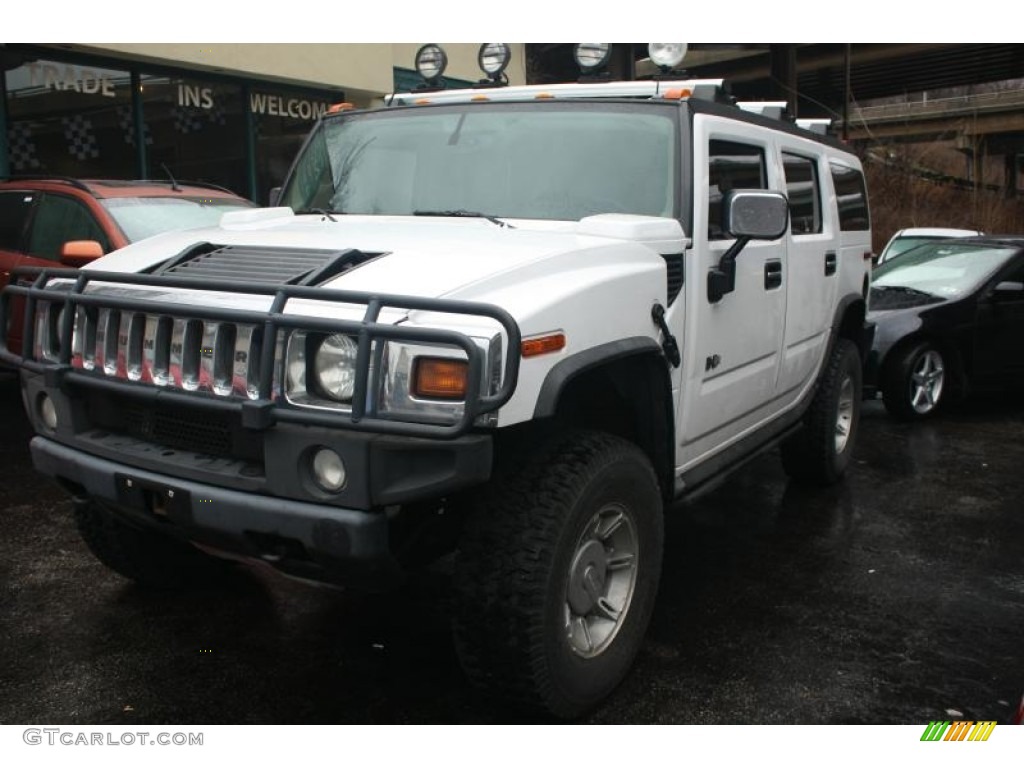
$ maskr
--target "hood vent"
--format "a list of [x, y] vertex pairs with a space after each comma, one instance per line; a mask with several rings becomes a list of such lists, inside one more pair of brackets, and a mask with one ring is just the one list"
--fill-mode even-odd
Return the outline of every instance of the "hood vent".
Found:
[[333, 250], [323, 249], [282, 248], [240, 245], [218, 245], [210, 243], [199, 243], [150, 270], [152, 274], [192, 278], [205, 281], [233, 280], [296, 285], [318, 285], [382, 255], [378, 253], [366, 253], [356, 249]]
[[683, 286], [684, 282], [684, 253], [662, 254], [666, 263], [667, 269], [667, 299], [669, 304], [675, 301]]

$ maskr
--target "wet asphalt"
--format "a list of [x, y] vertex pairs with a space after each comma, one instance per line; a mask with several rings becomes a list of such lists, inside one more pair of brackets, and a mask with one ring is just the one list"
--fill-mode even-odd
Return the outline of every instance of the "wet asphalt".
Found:
[[[808, 490], [787, 482], [775, 452], [766, 453], [702, 500], [672, 511], [668, 519], [664, 573], [652, 626], [631, 674], [609, 700], [587, 720], [594, 723], [831, 723], [924, 724], [933, 719], [1009, 720], [1024, 683], [1024, 398], [1013, 395], [969, 401], [922, 425], [890, 421], [879, 403], [866, 403], [854, 465], [841, 486]], [[448, 630], [443, 571], [395, 595], [368, 597], [319, 588], [246, 569], [234, 583], [212, 592], [154, 595], [135, 587], [95, 561], [78, 538], [64, 492], [33, 472], [26, 447], [30, 434], [14, 380], [0, 377], [0, 723], [145, 724], [362, 723], [531, 723], [539, 720], [473, 690], [460, 672]]]

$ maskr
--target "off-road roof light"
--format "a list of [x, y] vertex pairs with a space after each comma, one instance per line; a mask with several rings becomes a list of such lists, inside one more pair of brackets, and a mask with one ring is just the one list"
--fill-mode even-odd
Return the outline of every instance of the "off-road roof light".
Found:
[[586, 74], [591, 74], [599, 72], [605, 68], [610, 60], [612, 43], [577, 43], [574, 48], [574, 57], [582, 72]]
[[683, 61], [688, 49], [687, 43], [648, 43], [648, 53], [652, 62], [660, 68], [663, 72], [668, 72], [676, 68]]
[[419, 48], [415, 57], [415, 66], [420, 75], [430, 84], [436, 84], [444, 72], [448, 64], [447, 54], [438, 44], [426, 44]]
[[504, 43], [483, 43], [480, 48], [478, 54], [478, 64], [483, 72], [493, 81], [498, 81], [511, 60], [511, 51], [508, 45]]

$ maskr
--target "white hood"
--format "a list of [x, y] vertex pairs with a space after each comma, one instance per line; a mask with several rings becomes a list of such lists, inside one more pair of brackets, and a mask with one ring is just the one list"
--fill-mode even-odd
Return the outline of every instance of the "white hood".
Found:
[[[226, 215], [220, 227], [167, 233], [127, 246], [92, 263], [88, 269], [135, 272], [154, 266], [198, 243], [261, 246], [274, 248], [357, 249], [366, 253], [386, 254], [327, 282], [324, 287], [427, 297], [476, 298], [470, 287], [483, 281], [490, 283], [522, 268], [560, 255], [613, 248], [628, 260], [630, 251], [654, 255], [651, 249], [631, 243], [623, 254], [622, 238], [588, 234], [597, 231], [604, 235], [609, 221], [627, 234], [648, 236], [651, 222], [661, 222], [660, 234], [665, 234], [664, 220], [627, 216], [592, 217], [590, 221], [603, 220], [604, 228], [575, 222], [512, 222], [513, 226], [502, 227], [486, 219], [336, 215], [333, 222], [320, 215], [292, 216], [290, 209], [261, 209]], [[239, 280], [248, 278], [243, 269], [239, 273]]]

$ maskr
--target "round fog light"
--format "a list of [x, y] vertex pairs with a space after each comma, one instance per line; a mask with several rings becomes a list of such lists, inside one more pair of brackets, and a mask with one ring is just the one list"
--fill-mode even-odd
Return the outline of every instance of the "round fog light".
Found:
[[55, 431], [57, 427], [58, 419], [55, 405], [51, 397], [44, 393], [40, 395], [38, 402], [38, 413], [44, 425], [51, 431]]
[[448, 59], [444, 50], [438, 44], [425, 44], [415, 53], [415, 66], [420, 75], [427, 81], [432, 83], [437, 81], [443, 74], [448, 64]]
[[648, 47], [649, 57], [653, 63], [663, 70], [671, 70], [678, 66], [683, 60], [689, 47], [684, 43], [649, 43]]
[[345, 467], [343, 462], [336, 452], [327, 448], [320, 448], [314, 455], [312, 464], [314, 480], [319, 487], [328, 492], [336, 492], [341, 490], [345, 485], [347, 478]]

